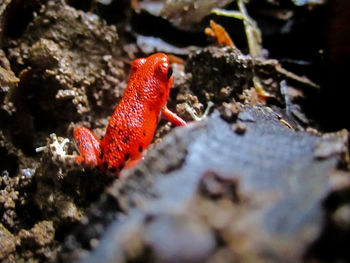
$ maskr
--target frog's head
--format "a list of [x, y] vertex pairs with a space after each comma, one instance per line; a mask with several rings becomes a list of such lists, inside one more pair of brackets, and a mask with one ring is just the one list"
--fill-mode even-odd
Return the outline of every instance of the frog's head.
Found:
[[145, 58], [136, 59], [132, 64], [129, 83], [129, 87], [133, 90], [137, 92], [139, 98], [150, 104], [151, 104], [160, 108], [164, 107], [168, 98], [173, 79], [172, 74], [172, 70], [169, 59], [167, 55], [163, 53], [157, 53]]

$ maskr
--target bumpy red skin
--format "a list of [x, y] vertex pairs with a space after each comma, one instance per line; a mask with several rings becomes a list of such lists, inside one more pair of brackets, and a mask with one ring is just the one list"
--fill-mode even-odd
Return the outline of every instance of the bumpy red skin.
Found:
[[140, 159], [143, 151], [148, 147], [151, 142], [161, 113], [163, 117], [178, 126], [186, 125], [186, 122], [168, 109], [166, 105], [172, 83], [171, 70], [169, 73], [170, 63], [168, 57], [162, 53], [158, 53], [145, 58], [141, 58], [134, 61], [131, 67], [129, 82], [122, 99], [116, 108], [111, 118], [104, 138], [101, 140], [94, 135], [89, 129], [83, 127], [77, 128], [74, 132], [74, 138], [79, 148], [81, 155], [76, 157], [76, 161], [82, 165], [91, 167], [98, 166], [102, 171], [107, 172], [107, 171], [118, 174], [125, 166], [130, 167]]

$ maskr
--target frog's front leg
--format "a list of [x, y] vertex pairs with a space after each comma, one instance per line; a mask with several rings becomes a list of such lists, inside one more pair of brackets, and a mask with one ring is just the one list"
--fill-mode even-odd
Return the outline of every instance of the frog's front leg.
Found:
[[95, 167], [100, 166], [103, 156], [101, 146], [101, 141], [93, 132], [88, 129], [84, 127], [80, 127], [75, 129], [73, 134], [74, 138], [79, 150], [80, 154], [79, 156], [76, 156], [76, 161], [80, 164], [85, 167]]
[[162, 110], [161, 113], [163, 118], [172, 123], [176, 126], [185, 126], [187, 125], [186, 121], [185, 121], [180, 117], [173, 112], [171, 111], [165, 106]]

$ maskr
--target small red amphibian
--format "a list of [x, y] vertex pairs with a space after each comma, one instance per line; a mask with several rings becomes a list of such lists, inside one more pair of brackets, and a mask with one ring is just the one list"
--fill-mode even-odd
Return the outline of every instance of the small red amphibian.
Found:
[[89, 129], [83, 127], [77, 128], [74, 132], [74, 138], [78, 146], [81, 155], [76, 157], [76, 161], [84, 166], [98, 166], [102, 171], [107, 172], [107, 171], [118, 174], [125, 167], [129, 167], [138, 161], [141, 157], [144, 150], [148, 147], [151, 142], [161, 113], [163, 117], [177, 126], [186, 125], [186, 122], [168, 109], [166, 105], [172, 83], [172, 71], [168, 57], [162, 53], [158, 53], [145, 58], [136, 59], [132, 64], [130, 76], [128, 84], [122, 99], [116, 108], [110, 119], [104, 138], [101, 140], [94, 135]]

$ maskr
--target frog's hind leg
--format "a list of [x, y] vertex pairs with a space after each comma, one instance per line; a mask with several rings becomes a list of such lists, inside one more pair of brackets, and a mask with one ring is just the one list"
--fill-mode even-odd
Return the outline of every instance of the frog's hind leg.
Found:
[[101, 146], [101, 141], [93, 132], [88, 129], [84, 127], [80, 127], [76, 129], [75, 128], [73, 136], [76, 143], [78, 147], [80, 154], [79, 156], [76, 156], [76, 161], [84, 166], [91, 167], [95, 167], [100, 165], [102, 161], [103, 157]]

